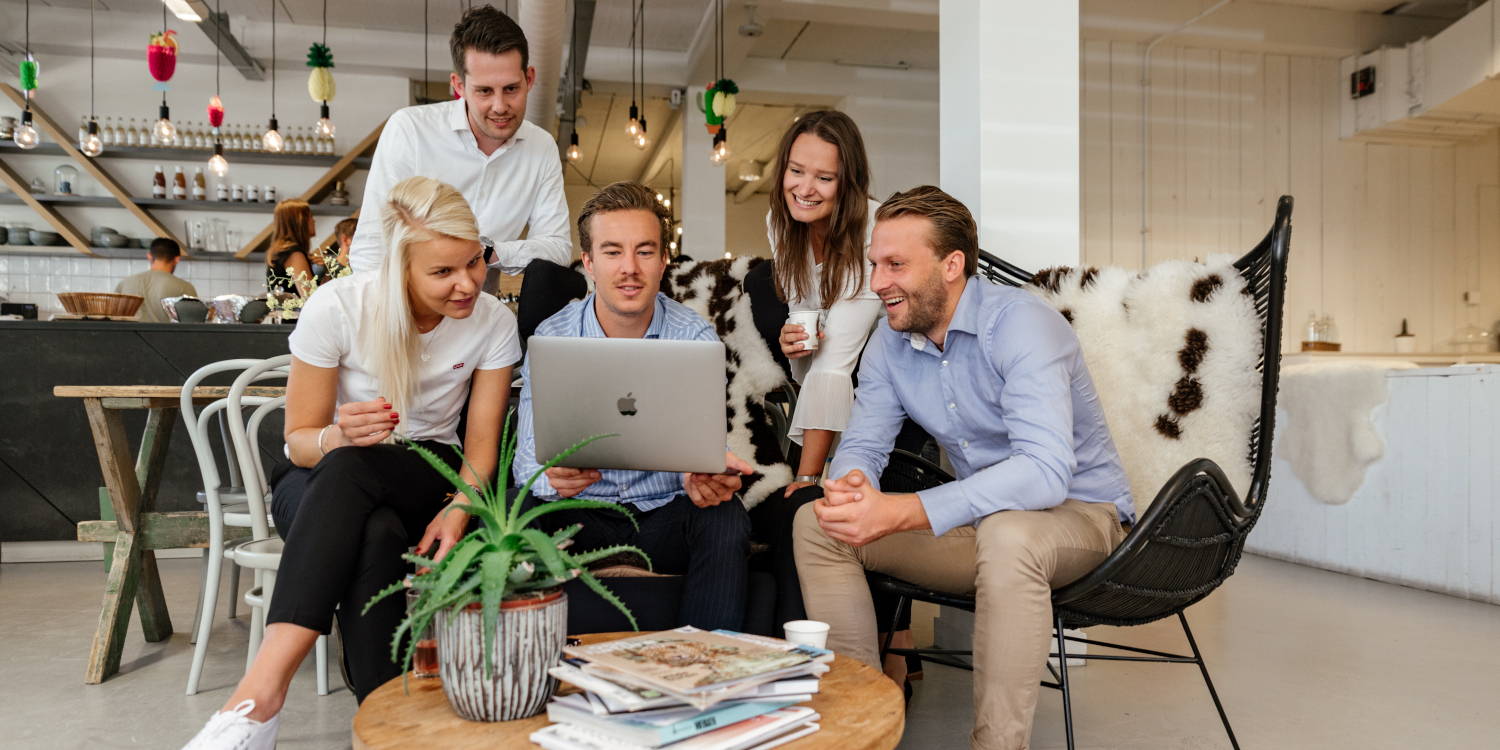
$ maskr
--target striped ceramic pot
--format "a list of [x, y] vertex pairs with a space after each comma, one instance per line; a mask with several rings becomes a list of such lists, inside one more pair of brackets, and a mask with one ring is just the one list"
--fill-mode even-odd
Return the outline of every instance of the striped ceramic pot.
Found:
[[443, 688], [450, 704], [460, 717], [473, 721], [506, 721], [534, 716], [543, 710], [555, 687], [555, 681], [547, 671], [558, 663], [565, 640], [567, 617], [567, 600], [561, 589], [540, 597], [503, 601], [493, 641], [494, 652], [491, 674], [485, 676], [482, 632], [484, 619], [479, 604], [471, 605], [455, 615], [445, 610], [437, 612], [436, 623], [439, 669]]

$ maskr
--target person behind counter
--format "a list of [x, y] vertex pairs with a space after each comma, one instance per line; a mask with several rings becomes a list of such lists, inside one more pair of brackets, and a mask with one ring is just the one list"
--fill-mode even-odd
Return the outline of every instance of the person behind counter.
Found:
[[269, 293], [281, 293], [307, 296], [313, 284], [314, 274], [309, 254], [311, 239], [316, 232], [316, 224], [308, 203], [297, 199], [290, 199], [279, 202], [274, 213], [274, 233], [267, 253], [266, 288]]
[[125, 278], [116, 285], [114, 293], [136, 295], [145, 298], [137, 316], [141, 322], [168, 323], [173, 322], [161, 303], [161, 299], [186, 295], [195, 297], [199, 294], [193, 284], [175, 276], [175, 269], [182, 258], [179, 243], [169, 238], [156, 238], [151, 244], [147, 254], [150, 265], [149, 269]]
[[350, 269], [349, 253], [358, 222], [357, 218], [347, 218], [336, 223], [334, 231], [335, 243], [327, 248], [323, 254], [323, 261], [328, 279], [336, 278], [345, 274], [344, 269]]

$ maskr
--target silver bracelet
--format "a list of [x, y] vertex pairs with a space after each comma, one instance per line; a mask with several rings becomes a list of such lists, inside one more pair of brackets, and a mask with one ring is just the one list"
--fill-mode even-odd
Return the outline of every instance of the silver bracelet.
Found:
[[794, 483], [808, 482], [814, 484], [820, 484], [822, 477], [821, 475], [798, 475], [794, 477]]
[[329, 424], [320, 430], [317, 440], [317, 446], [320, 450], [320, 456], [327, 456], [327, 451], [324, 447], [324, 437], [328, 429], [337, 425], [335, 424]]

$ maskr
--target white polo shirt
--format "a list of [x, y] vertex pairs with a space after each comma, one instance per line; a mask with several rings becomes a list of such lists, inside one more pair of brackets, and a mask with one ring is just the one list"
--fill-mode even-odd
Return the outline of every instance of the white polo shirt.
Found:
[[[397, 433], [412, 440], [430, 440], [457, 445], [459, 441], [456, 429], [474, 371], [498, 369], [513, 365], [522, 358], [515, 315], [492, 295], [480, 293], [472, 314], [465, 319], [443, 318], [433, 330], [420, 335], [421, 345], [414, 402], [406, 407]], [[320, 368], [339, 367], [337, 404], [372, 400], [390, 395], [381, 391], [359, 333], [360, 326], [371, 324], [365, 313], [369, 295], [373, 293], [379, 274], [367, 273], [338, 279], [319, 287], [303, 307], [296, 327], [289, 337], [290, 352], [299, 360]]]
[[[356, 273], [376, 273], [385, 251], [381, 228], [383, 208], [391, 187], [411, 176], [425, 176], [445, 182], [460, 191], [472, 207], [481, 234], [495, 242], [496, 254], [490, 265], [510, 274], [520, 273], [531, 260], [544, 259], [566, 266], [572, 261], [572, 250], [561, 162], [555, 141], [545, 130], [525, 120], [511, 139], [487, 156], [479, 148], [468, 121], [464, 100], [401, 108], [390, 117], [380, 137], [365, 186], [360, 218], [350, 251], [351, 265]], [[519, 239], [525, 229], [528, 238]]]

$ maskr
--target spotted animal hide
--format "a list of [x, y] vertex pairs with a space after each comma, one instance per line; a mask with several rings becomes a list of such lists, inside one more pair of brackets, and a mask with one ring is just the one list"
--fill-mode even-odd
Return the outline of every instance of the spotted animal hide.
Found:
[[1204, 263], [1168, 261], [1139, 274], [1120, 268], [1050, 269], [1038, 273], [1027, 288], [1043, 297], [1073, 325], [1131, 486], [1138, 514], [1144, 512], [1169, 477], [1190, 460], [1204, 456], [1217, 462], [1242, 497], [1250, 483], [1249, 440], [1260, 406], [1260, 381], [1256, 368], [1261, 352], [1260, 322], [1245, 283], [1228, 257], [1215, 257]]
[[770, 494], [791, 482], [793, 474], [783, 455], [769, 410], [778, 407], [765, 401], [768, 393], [786, 383], [786, 376], [754, 324], [749, 295], [744, 291], [743, 282], [750, 269], [766, 259], [741, 257], [733, 260], [685, 261], [668, 268], [661, 290], [711, 322], [726, 347], [727, 379], [726, 415], [730, 450], [753, 466], [756, 473], [745, 478], [742, 494], [746, 508], [752, 508]]

